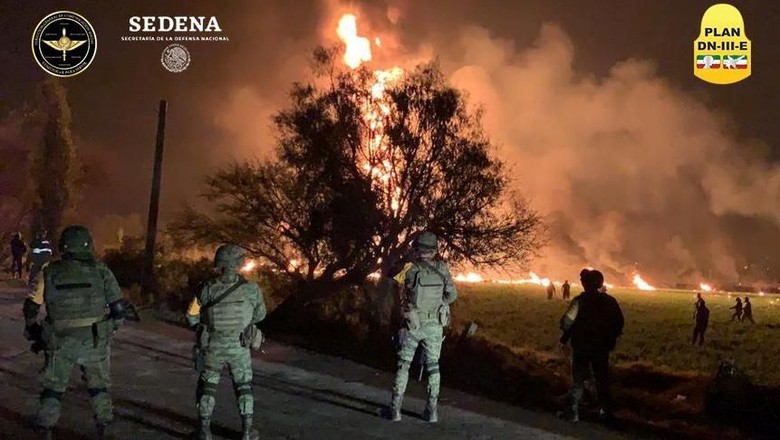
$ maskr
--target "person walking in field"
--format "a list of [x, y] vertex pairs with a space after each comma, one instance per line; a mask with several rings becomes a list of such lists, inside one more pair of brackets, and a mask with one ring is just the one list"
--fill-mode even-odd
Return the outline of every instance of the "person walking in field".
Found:
[[562, 291], [562, 296], [563, 300], [569, 300], [570, 298], [570, 291], [571, 287], [567, 279], [565, 281], [561, 287]]
[[744, 301], [743, 312], [741, 321], [749, 320], [752, 324], [755, 324], [755, 321], [753, 320], [752, 313], [752, 305], [750, 301], [749, 297], [745, 296]]
[[742, 298], [737, 297], [736, 302], [734, 306], [729, 309], [734, 311], [733, 315], [732, 313], [731, 321], [738, 320], [736, 321], [741, 322], [743, 317], [743, 305], [741, 299]]
[[572, 348], [572, 374], [573, 384], [569, 394], [570, 404], [565, 410], [558, 413], [558, 417], [571, 422], [579, 422], [579, 405], [584, 393], [584, 382], [591, 377], [591, 372], [595, 380], [600, 408], [599, 415], [603, 420], [610, 420], [612, 416], [612, 405], [609, 389], [609, 353], [615, 348], [618, 337], [623, 333], [624, 317], [620, 307], [615, 298], [601, 290], [604, 284], [603, 274], [596, 270], [584, 270], [581, 274], [581, 281], [585, 291], [572, 300], [568, 309], [561, 319], [560, 326], [562, 333], [560, 343], [565, 346], [570, 340]]
[[699, 294], [699, 298], [696, 303], [696, 310], [694, 318], [695, 320], [695, 327], [693, 333], [693, 339], [692, 344], [695, 345], [698, 338], [698, 344], [703, 346], [704, 339], [704, 335], [708, 326], [709, 315], [709, 311], [704, 300], [703, 300]]
[[555, 287], [553, 282], [551, 282], [546, 286], [547, 298], [548, 300], [552, 300], [554, 296], [555, 292]]

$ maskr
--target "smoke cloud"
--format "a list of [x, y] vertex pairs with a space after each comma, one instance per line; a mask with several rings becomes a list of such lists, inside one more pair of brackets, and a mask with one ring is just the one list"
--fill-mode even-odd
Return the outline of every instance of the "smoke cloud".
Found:
[[463, 30], [453, 54], [444, 59], [453, 71], [451, 78], [456, 86], [469, 92], [473, 104], [482, 105], [486, 114], [485, 125], [493, 140], [500, 144], [500, 155], [514, 168], [518, 186], [531, 197], [533, 206], [546, 216], [551, 228], [551, 243], [533, 267], [549, 276], [571, 278], [585, 265], [602, 268], [617, 282], [626, 282], [635, 270], [659, 283], [696, 282], [706, 279], [738, 281], [740, 265], [751, 264], [751, 256], [738, 253], [733, 243], [754, 232], [729, 228], [725, 219], [734, 216], [773, 224], [765, 238], [778, 239], [780, 220], [780, 166], [746, 156], [750, 146], [741, 145], [729, 131], [728, 120], [656, 75], [652, 62], [630, 59], [614, 65], [604, 78], [582, 77], [572, 69], [575, 47], [563, 29], [555, 25], [544, 25], [536, 42], [529, 48], [515, 48], [512, 43], [491, 37], [485, 29], [473, 27]]

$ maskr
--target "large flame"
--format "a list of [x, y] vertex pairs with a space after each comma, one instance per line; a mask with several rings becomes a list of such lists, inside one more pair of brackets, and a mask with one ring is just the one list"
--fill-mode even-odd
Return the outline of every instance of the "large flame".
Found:
[[[403, 75], [403, 71], [399, 66], [384, 70], [374, 70], [374, 83], [367, 89], [368, 95], [360, 101], [364, 120], [368, 129], [365, 141], [362, 145], [358, 159], [361, 170], [368, 176], [384, 196], [382, 202], [384, 208], [397, 214], [401, 207], [401, 188], [395, 178], [395, 163], [398, 159], [396, 154], [385, 141], [384, 121], [392, 109], [386, 94], [386, 88]], [[358, 35], [357, 20], [355, 14], [344, 14], [339, 21], [337, 33], [345, 45], [344, 62], [351, 70], [372, 59], [371, 44], [369, 38]], [[381, 41], [377, 36], [374, 40], [377, 47], [381, 46]]]
[[340, 39], [345, 42], [346, 48], [344, 56], [344, 61], [346, 65], [353, 69], [357, 68], [362, 63], [371, 60], [372, 56], [370, 46], [370, 42], [368, 38], [362, 37], [357, 34], [357, 19], [355, 15], [351, 14], [345, 14], [340, 19], [338, 25], [337, 33]]
[[713, 290], [712, 286], [706, 283], [701, 282], [699, 285], [700, 290], [704, 292], [712, 292]]
[[633, 280], [632, 281], [635, 286], [640, 290], [652, 291], [657, 289], [656, 288], [652, 286], [647, 282], [641, 278], [642, 277], [638, 274], [634, 274]]

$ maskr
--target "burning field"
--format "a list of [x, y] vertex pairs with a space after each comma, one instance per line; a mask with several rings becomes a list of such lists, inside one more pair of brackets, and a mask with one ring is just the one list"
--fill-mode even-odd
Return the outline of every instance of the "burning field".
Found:
[[[659, 289], [651, 292], [634, 289], [609, 289], [620, 303], [626, 319], [626, 326], [612, 359], [619, 368], [641, 363], [674, 374], [688, 374], [709, 376], [714, 373], [720, 360], [731, 359], [757, 383], [780, 387], [780, 371], [775, 367], [776, 355], [780, 350], [780, 339], [775, 336], [780, 323], [780, 299], [772, 295], [750, 295], [756, 324], [731, 322], [732, 307], [738, 295], [723, 293], [703, 293], [710, 311], [710, 322], [703, 348], [691, 345], [695, 296], [692, 292], [666, 291]], [[543, 287], [532, 284], [516, 285], [463, 284], [458, 285], [461, 295], [456, 305], [456, 317], [460, 323], [475, 320], [480, 326], [480, 332], [483, 336], [512, 348], [521, 353], [543, 360], [565, 377], [568, 373], [568, 361], [565, 354], [558, 349], [558, 322], [568, 304], [561, 300], [559, 291], [554, 300], [548, 301]], [[572, 296], [580, 292], [573, 288]]]

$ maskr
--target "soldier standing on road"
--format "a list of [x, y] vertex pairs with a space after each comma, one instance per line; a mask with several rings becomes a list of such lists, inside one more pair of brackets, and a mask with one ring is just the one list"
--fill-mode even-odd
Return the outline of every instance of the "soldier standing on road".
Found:
[[449, 324], [450, 306], [457, 297], [457, 291], [447, 264], [442, 260], [436, 258], [438, 247], [438, 239], [432, 232], [424, 232], [417, 237], [414, 244], [416, 257], [412, 262], [406, 264], [403, 270], [394, 277], [403, 289], [401, 301], [404, 323], [397, 336], [398, 354], [397, 370], [391, 399], [390, 416], [393, 421], [400, 421], [403, 398], [407, 386], [410, 366], [418, 345], [422, 344], [424, 365], [427, 375], [427, 402], [423, 417], [430, 422], [438, 422], [437, 406], [440, 388], [439, 360], [444, 336], [443, 329]]
[[695, 322], [695, 327], [693, 333], [693, 339], [692, 344], [696, 344], [697, 338], [699, 345], [703, 345], [704, 339], [704, 335], [708, 326], [709, 315], [709, 311], [704, 300], [699, 296], [696, 303]]
[[559, 412], [559, 417], [574, 422], [580, 421], [578, 407], [584, 392], [584, 381], [591, 377], [591, 369], [595, 380], [600, 408], [600, 417], [606, 420], [611, 418], [612, 405], [609, 390], [609, 354], [615, 347], [617, 339], [622, 333], [624, 324], [624, 317], [616, 300], [608, 294], [600, 291], [604, 283], [603, 274], [596, 270], [588, 271], [584, 270], [581, 274], [581, 281], [585, 291], [573, 299], [567, 311], [561, 319], [560, 326], [563, 333], [560, 339], [561, 344], [566, 344], [570, 340], [573, 351], [572, 360], [573, 385], [570, 394], [570, 406], [564, 411]]
[[12, 278], [22, 278], [23, 263], [22, 262], [24, 254], [27, 252], [27, 248], [21, 237], [21, 233], [15, 233], [10, 242], [12, 261]]
[[742, 317], [742, 321], [748, 320], [753, 324], [755, 324], [755, 321], [753, 320], [752, 313], [752, 305], [749, 299], [750, 298], [746, 296], [744, 299], [743, 313]]
[[248, 281], [238, 274], [244, 263], [244, 256], [240, 246], [225, 243], [216, 250], [214, 265], [221, 273], [214, 279], [206, 283], [192, 301], [187, 313], [187, 319], [191, 326], [197, 326], [196, 369], [200, 372], [196, 395], [200, 424], [197, 435], [199, 440], [212, 440], [210, 425], [215, 405], [215, 396], [223, 367], [227, 363], [231, 374], [239, 411], [243, 426], [242, 440], [257, 440], [260, 433], [253, 427], [254, 401], [252, 390], [252, 380], [253, 374], [250, 348], [259, 349], [259, 341], [262, 337], [257, 326], [265, 317], [266, 309], [263, 294], [257, 283]]
[[733, 314], [732, 313], [731, 321], [737, 320], [737, 321], [741, 322], [743, 318], [743, 307], [742, 303], [741, 298], [737, 297], [735, 305], [730, 308], [730, 310], [735, 310]]
[[563, 300], [569, 300], [570, 298], [570, 291], [571, 287], [567, 279], [565, 281], [562, 286], [562, 294]]
[[[110, 379], [109, 363], [111, 336], [125, 320], [126, 305], [115, 277], [107, 266], [95, 258], [93, 243], [88, 230], [82, 226], [69, 226], [62, 232], [59, 243], [62, 259], [49, 263], [42, 268], [41, 281], [37, 283], [35, 291], [24, 301], [23, 312], [26, 323], [25, 332], [27, 339], [42, 343], [47, 351], [47, 361], [44, 372], [43, 387], [35, 420], [36, 428], [42, 438], [50, 439], [60, 414], [61, 400], [67, 388], [74, 366], [79, 365], [85, 378], [95, 417], [99, 438], [105, 438], [107, 425], [113, 420], [113, 409], [109, 393]], [[39, 306], [46, 305], [47, 316], [42, 323], [38, 322]]]
[[31, 244], [31, 249], [30, 261], [32, 265], [29, 275], [28, 282], [32, 287], [39, 272], [44, 265], [49, 262], [53, 254], [51, 243], [48, 238], [48, 233], [46, 230], [42, 230], [36, 237]]

